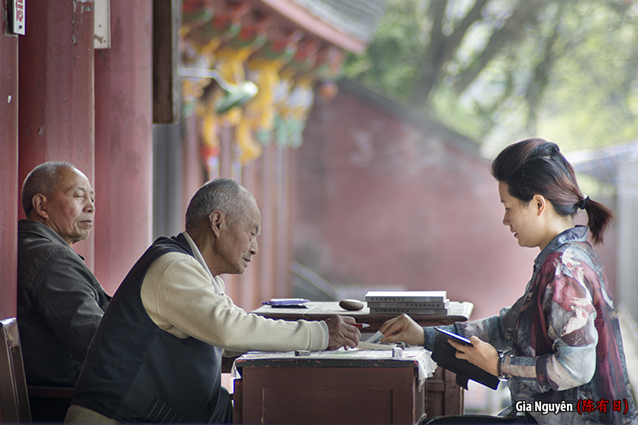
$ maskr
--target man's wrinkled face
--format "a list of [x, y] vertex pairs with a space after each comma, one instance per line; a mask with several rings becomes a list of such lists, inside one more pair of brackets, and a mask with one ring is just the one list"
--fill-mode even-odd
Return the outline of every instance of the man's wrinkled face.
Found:
[[218, 252], [224, 263], [224, 271], [219, 273], [240, 274], [244, 273], [253, 255], [257, 254], [258, 250], [257, 237], [260, 233], [261, 227], [261, 218], [259, 210], [253, 198], [246, 198], [244, 207], [242, 212], [231, 217], [225, 217], [225, 222], [224, 231], [220, 235], [220, 248]]
[[94, 214], [95, 210], [94, 201], [95, 194], [87, 177], [77, 169], [65, 168], [58, 172], [58, 185], [54, 192], [43, 202], [43, 209], [46, 214], [44, 218], [45, 224], [61, 236], [70, 246], [89, 237], [94, 221]]

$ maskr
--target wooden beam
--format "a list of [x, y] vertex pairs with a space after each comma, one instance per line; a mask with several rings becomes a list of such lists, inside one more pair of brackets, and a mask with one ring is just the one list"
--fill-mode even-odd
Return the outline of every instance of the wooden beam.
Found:
[[329, 24], [323, 21], [303, 7], [291, 0], [260, 0], [256, 3], [262, 3], [275, 12], [300, 26], [303, 30], [316, 36], [338, 47], [356, 54], [363, 53], [367, 47], [366, 43], [351, 36], [335, 28]]
[[179, 0], [153, 0], [153, 123], [174, 123], [178, 120], [180, 103], [179, 94], [179, 32], [181, 11]]

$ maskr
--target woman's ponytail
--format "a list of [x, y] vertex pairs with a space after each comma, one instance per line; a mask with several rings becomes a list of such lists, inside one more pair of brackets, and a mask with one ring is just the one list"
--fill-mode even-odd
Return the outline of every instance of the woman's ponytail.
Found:
[[599, 244], [603, 242], [603, 234], [615, 216], [611, 209], [600, 203], [592, 200], [588, 197], [584, 197], [582, 202], [583, 202], [582, 208], [586, 211], [588, 218], [588, 226], [592, 236], [592, 239], [595, 244]]

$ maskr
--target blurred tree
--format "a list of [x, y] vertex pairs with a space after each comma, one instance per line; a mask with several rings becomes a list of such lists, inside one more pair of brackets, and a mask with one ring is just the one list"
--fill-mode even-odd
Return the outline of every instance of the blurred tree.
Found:
[[629, 140], [638, 137], [638, 6], [635, 0], [389, 0], [386, 15], [375, 38], [364, 55], [350, 57], [346, 65], [346, 76], [359, 80], [432, 115], [461, 132], [484, 143], [484, 154], [489, 155], [516, 139], [538, 135], [559, 142], [567, 148], [595, 147]]

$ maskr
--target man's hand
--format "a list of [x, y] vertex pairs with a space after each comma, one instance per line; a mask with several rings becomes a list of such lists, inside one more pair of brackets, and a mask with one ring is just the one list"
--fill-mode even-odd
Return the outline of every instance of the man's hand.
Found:
[[471, 363], [492, 374], [498, 377], [498, 364], [500, 360], [497, 350], [490, 344], [481, 340], [477, 336], [472, 336], [470, 339], [472, 346], [468, 346], [449, 339], [448, 342], [457, 350], [456, 357], [460, 359], [466, 359]]
[[410, 345], [414, 345], [423, 346], [424, 342], [424, 332], [422, 327], [406, 314], [403, 314], [387, 321], [378, 330], [386, 336], [381, 342], [388, 343], [403, 342]]
[[356, 322], [354, 318], [346, 316], [335, 315], [324, 321], [328, 324], [329, 336], [328, 350], [334, 350], [343, 346], [353, 348], [357, 346], [360, 340], [361, 334], [358, 328], [351, 325]]

